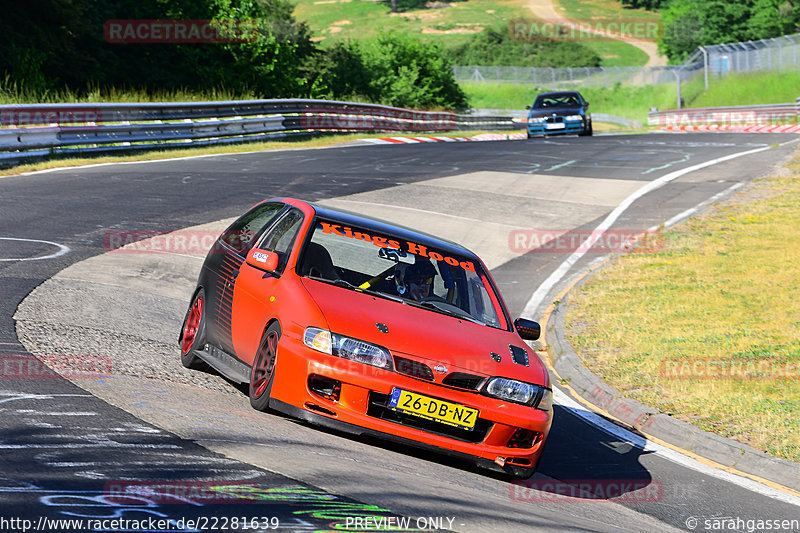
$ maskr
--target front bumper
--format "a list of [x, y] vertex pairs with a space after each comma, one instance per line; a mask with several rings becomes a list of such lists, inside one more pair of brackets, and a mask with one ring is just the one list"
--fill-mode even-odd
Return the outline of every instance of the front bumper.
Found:
[[544, 135], [567, 134], [579, 134], [585, 131], [584, 121], [580, 120], [576, 121], [550, 122], [541, 123], [539, 122], [534, 123], [529, 120], [528, 125], [528, 135]]
[[[352, 433], [367, 433], [446, 453], [467, 456], [480, 465], [519, 476], [532, 474], [542, 452], [552, 421], [552, 412], [490, 398], [477, 393], [448, 387], [318, 352], [306, 347], [299, 338], [283, 335], [280, 344], [270, 406], [293, 416]], [[386, 405], [394, 387], [477, 409], [481, 412], [475, 429], [468, 431], [410, 415], [401, 415]], [[332, 380], [339, 383], [336, 395], [325, 395], [311, 389], [309, 382], [310, 375], [315, 380]], [[508, 447], [520, 429], [534, 435], [527, 447]]]

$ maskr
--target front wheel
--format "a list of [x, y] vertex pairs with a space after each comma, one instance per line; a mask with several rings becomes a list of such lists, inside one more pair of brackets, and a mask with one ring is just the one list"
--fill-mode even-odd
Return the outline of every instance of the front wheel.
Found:
[[205, 367], [205, 363], [192, 352], [197, 349], [201, 349], [205, 342], [205, 301], [203, 289], [200, 289], [196, 294], [187, 312], [181, 332], [180, 340], [181, 354], [181, 362], [184, 367], [191, 369], [200, 369]]
[[268, 408], [271, 391], [273, 384], [277, 360], [278, 342], [281, 335], [281, 329], [277, 322], [270, 325], [267, 329], [262, 339], [252, 365], [250, 378], [249, 391], [250, 404], [255, 409], [263, 411]]

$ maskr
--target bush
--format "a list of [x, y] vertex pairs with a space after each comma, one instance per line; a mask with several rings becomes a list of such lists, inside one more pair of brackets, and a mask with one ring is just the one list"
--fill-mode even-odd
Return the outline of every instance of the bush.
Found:
[[544, 40], [530, 41], [515, 40], [510, 37], [508, 27], [504, 26], [499, 28], [487, 28], [463, 45], [451, 49], [450, 56], [454, 64], [467, 66], [475, 65], [543, 67], [595, 67], [600, 65], [601, 59], [594, 51], [580, 43], [572, 41], [548, 41]]
[[390, 33], [367, 41], [348, 41], [336, 43], [327, 51], [321, 76], [332, 98], [364, 100], [394, 106], [427, 109], [462, 109], [468, 106], [467, 97], [454, 78], [451, 64], [440, 47], [431, 43], [425, 44], [418, 39], [407, 35]]

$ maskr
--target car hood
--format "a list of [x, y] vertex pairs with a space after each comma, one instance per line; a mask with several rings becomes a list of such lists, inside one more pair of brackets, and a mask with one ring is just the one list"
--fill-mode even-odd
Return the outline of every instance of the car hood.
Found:
[[[428, 310], [321, 282], [304, 278], [303, 283], [324, 314], [331, 331], [385, 347], [396, 355], [409, 355], [426, 362], [432, 367], [440, 363], [445, 364], [451, 372], [455, 370], [488, 376], [499, 376], [515, 378], [541, 385], [550, 385], [547, 371], [532, 349], [515, 333], [477, 324]], [[509, 344], [527, 349], [529, 367], [514, 362], [510, 352]], [[492, 359], [491, 351], [501, 356], [500, 363]], [[387, 334], [381, 332], [377, 324], [384, 324], [388, 330]]]
[[567, 115], [582, 114], [583, 111], [581, 107], [550, 107], [546, 109], [541, 109], [531, 110], [528, 117], [538, 117], [555, 115], [560, 116]]

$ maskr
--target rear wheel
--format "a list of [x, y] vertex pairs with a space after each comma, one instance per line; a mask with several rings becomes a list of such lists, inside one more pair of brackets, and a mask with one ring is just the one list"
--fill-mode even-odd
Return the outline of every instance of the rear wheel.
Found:
[[197, 369], [205, 367], [205, 363], [192, 352], [197, 349], [201, 349], [205, 342], [205, 303], [204, 292], [201, 288], [196, 294], [187, 312], [181, 334], [180, 342], [181, 350], [181, 361], [184, 367], [192, 369]]
[[256, 409], [264, 412], [268, 407], [276, 368], [278, 344], [281, 334], [281, 329], [277, 322], [270, 325], [263, 337], [253, 362], [251, 370], [249, 389], [250, 405]]

